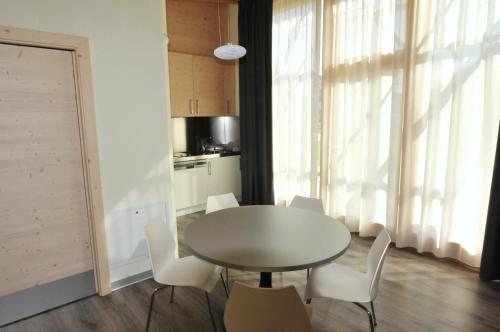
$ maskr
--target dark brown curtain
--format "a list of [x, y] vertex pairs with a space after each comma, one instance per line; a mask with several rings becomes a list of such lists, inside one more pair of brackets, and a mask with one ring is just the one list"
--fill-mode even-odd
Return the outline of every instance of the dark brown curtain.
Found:
[[493, 175], [491, 188], [488, 212], [482, 256], [480, 271], [480, 277], [484, 280], [500, 280], [500, 128], [499, 130]]
[[247, 55], [240, 60], [240, 137], [242, 188], [242, 198], [243, 204], [274, 204], [273, 191], [272, 144], [272, 104], [271, 100], [272, 94], [271, 86], [272, 82], [271, 64], [272, 36], [272, 0], [239, 0], [239, 43], [247, 49]]

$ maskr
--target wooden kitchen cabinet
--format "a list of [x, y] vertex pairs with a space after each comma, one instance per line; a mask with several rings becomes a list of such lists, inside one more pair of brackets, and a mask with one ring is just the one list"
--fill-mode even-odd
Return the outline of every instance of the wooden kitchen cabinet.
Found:
[[[215, 48], [227, 42], [238, 43], [238, 0], [220, 0], [220, 6], [217, 0], [168, 0], [166, 4], [169, 63], [169, 76], [171, 100], [171, 117], [232, 116], [239, 116], [237, 71], [238, 65], [236, 61], [223, 61], [214, 57], [213, 52]], [[219, 13], [220, 15], [221, 36], [219, 36]]]
[[188, 54], [184, 54], [172, 52], [169, 52], [169, 66], [170, 88], [171, 117], [181, 117], [194, 116], [194, 95], [193, 88], [194, 90], [193, 81], [193, 56]]
[[[228, 38], [227, 34], [228, 20], [228, 4], [222, 2], [219, 7], [216, 1], [212, 2], [207, 2], [179, 0], [166, 0], [167, 24], [167, 30], [169, 38], [168, 51], [207, 56], [213, 56], [213, 50], [220, 45], [218, 22], [219, 13], [221, 20], [221, 39], [225, 42]], [[231, 19], [236, 21], [236, 18]]]
[[197, 116], [223, 116], [226, 112], [226, 107], [224, 83], [224, 66], [215, 57], [193, 56], [193, 74], [195, 110]]
[[169, 52], [170, 99], [171, 101], [171, 117], [180, 117], [229, 116], [236, 116], [235, 79], [235, 65], [231, 62], [225, 62], [212, 57], [198, 56], [187, 54], [173, 52]]
[[238, 106], [236, 102], [236, 88], [237, 86], [235, 80], [235, 73], [236, 67], [235, 62], [231, 61], [223, 64], [224, 76], [224, 89], [225, 111], [225, 115], [230, 116], [235, 116], [239, 115], [237, 111]]

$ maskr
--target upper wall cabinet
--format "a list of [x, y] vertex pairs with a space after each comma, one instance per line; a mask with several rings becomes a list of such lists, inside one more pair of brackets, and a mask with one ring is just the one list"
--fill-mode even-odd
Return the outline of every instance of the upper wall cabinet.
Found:
[[212, 116], [225, 115], [226, 111], [226, 108], [224, 92], [224, 70], [222, 65], [213, 57], [193, 56], [193, 66], [195, 109], [197, 116]]
[[[182, 0], [167, 0], [167, 30], [169, 38], [169, 45], [168, 50], [174, 52], [186, 53], [196, 55], [213, 56], [213, 50], [220, 45], [219, 39], [218, 18], [218, 12], [217, 3], [203, 2], [197, 2]], [[227, 41], [228, 21], [228, 8], [226, 4], [220, 4], [221, 30], [221, 41]]]
[[226, 115], [235, 116], [239, 116], [239, 110], [238, 97], [239, 87], [236, 83], [236, 70], [237, 66], [233, 63], [224, 62], [222, 66], [224, 71], [224, 93], [225, 109]]
[[167, 0], [167, 31], [169, 38], [169, 71], [171, 106], [171, 116], [177, 117], [217, 116], [228, 115], [234, 116], [239, 115], [238, 106], [237, 62], [218, 60], [213, 54], [214, 49], [220, 46], [220, 42], [227, 43], [229, 34], [231, 42], [237, 43], [237, 2], [232, 0], [220, 0], [221, 35], [219, 39], [218, 13], [217, 0]]
[[195, 56], [188, 54], [169, 52], [169, 72], [170, 80], [171, 112], [173, 117], [221, 116], [229, 115], [232, 116], [236, 115], [235, 108], [234, 65], [229, 65], [213, 57]]
[[171, 113], [172, 117], [177, 117], [194, 116], [194, 102], [193, 67], [192, 69], [193, 62], [192, 55], [169, 52], [169, 67], [170, 89]]

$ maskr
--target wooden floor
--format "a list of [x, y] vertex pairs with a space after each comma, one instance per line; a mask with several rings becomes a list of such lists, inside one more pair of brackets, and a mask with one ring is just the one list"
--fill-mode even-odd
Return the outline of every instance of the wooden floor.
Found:
[[[489, 284], [479, 280], [477, 274], [466, 270], [454, 264], [414, 254], [406, 251], [390, 248], [383, 270], [378, 297], [374, 303], [379, 324], [376, 331], [500, 331], [500, 284]], [[105, 297], [94, 296], [2, 328], [4, 332], [35, 331], [142, 331], [145, 326], [149, 297], [156, 285], [152, 280], [147, 280], [119, 290]], [[203, 293], [197, 289], [176, 288], [174, 304], [170, 304], [168, 289], [158, 295], [150, 331], [212, 331]], [[369, 331], [368, 321], [364, 312], [352, 304], [324, 299], [326, 300], [313, 300], [313, 331]], [[337, 261], [359, 270], [364, 270], [366, 255], [372, 240], [354, 237], [349, 251]], [[273, 285], [294, 284], [301, 295], [304, 291], [306, 276], [305, 271], [274, 274]], [[223, 331], [222, 317], [225, 300], [220, 282], [211, 295], [213, 308], [219, 331]], [[181, 256], [186, 254], [182, 241], [184, 227], [200, 215], [194, 214], [179, 218], [178, 224], [180, 245], [179, 250]], [[231, 278], [258, 284], [258, 274], [230, 270]]]

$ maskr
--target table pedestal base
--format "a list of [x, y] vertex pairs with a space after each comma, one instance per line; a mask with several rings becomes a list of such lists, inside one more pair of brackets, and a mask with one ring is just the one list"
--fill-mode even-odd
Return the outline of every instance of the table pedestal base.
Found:
[[272, 272], [261, 272], [260, 275], [260, 280], [259, 287], [264, 288], [272, 288]]

